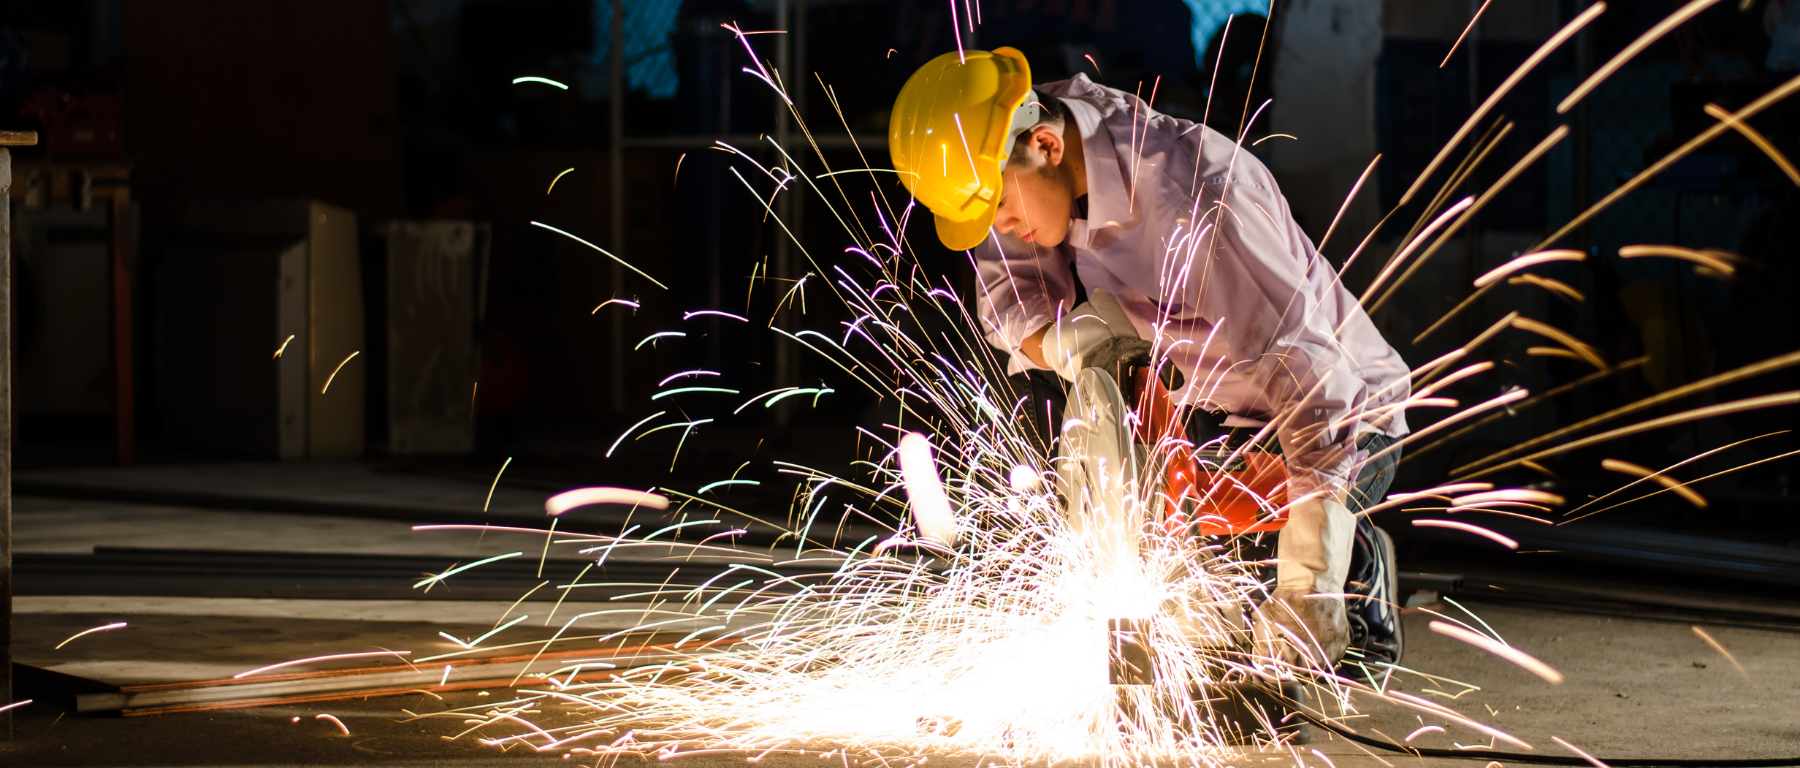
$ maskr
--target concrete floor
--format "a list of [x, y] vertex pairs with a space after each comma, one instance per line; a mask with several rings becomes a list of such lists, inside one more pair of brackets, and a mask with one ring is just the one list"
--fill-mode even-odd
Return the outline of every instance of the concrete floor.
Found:
[[[1505, 638], [1569, 675], [1563, 686], [1552, 686], [1508, 663], [1426, 630], [1427, 614], [1409, 615], [1409, 666], [1481, 687], [1457, 698], [1431, 697], [1460, 712], [1532, 743], [1542, 755], [1569, 755], [1551, 739], [1556, 736], [1601, 757], [1705, 759], [1800, 756], [1800, 664], [1800, 634], [1715, 627], [1711, 633], [1738, 657], [1748, 680], [1684, 625], [1486, 606], [1477, 612]], [[16, 741], [0, 746], [0, 764], [53, 766], [434, 764], [463, 766], [565, 764], [559, 755], [503, 754], [467, 741], [446, 741], [462, 727], [451, 720], [410, 721], [406, 711], [422, 713], [482, 703], [477, 691], [447, 694], [444, 702], [422, 695], [137, 718], [82, 717], [50, 705], [18, 709]], [[1445, 723], [1390, 704], [1360, 702], [1370, 717], [1355, 721], [1357, 729], [1402, 737], [1424, 725]], [[1311, 744], [1340, 768], [1382, 765], [1357, 746], [1323, 738]], [[1444, 733], [1428, 733], [1411, 742], [1416, 746], [1450, 748], [1488, 742], [1477, 734], [1452, 726]], [[742, 765], [741, 757], [712, 756], [675, 762]], [[330, 713], [345, 722], [352, 734], [345, 736], [317, 714]], [[1450, 687], [1400, 680], [1413, 693]], [[815, 758], [787, 757], [762, 762], [818, 765]], [[1275, 756], [1259, 755], [1239, 762], [1255, 765]], [[1461, 761], [1433, 759], [1429, 764], [1472, 765]], [[931, 764], [952, 765], [973, 761], [942, 759]]]
[[[1427, 697], [1530, 742], [1541, 754], [1568, 755], [1551, 738], [1556, 736], [1602, 757], [1707, 759], [1800, 756], [1800, 634], [1769, 629], [1707, 628], [1742, 663], [1742, 673], [1682, 622], [1598, 616], [1522, 605], [1475, 602], [1466, 604], [1500, 635], [1568, 676], [1556, 687], [1514, 665], [1427, 629], [1429, 613], [1408, 614], [1408, 666], [1442, 679], [1396, 676], [1392, 687]], [[421, 695], [134, 718], [80, 716], [49, 702], [16, 709], [16, 740], [0, 745], [0, 765], [55, 766], [432, 764], [478, 766], [565, 763], [560, 755], [503, 754], [468, 740], [446, 741], [462, 727], [451, 720], [409, 721], [407, 714], [482, 703], [478, 692], [448, 693], [444, 701]], [[236, 671], [255, 660], [254, 645], [276, 635], [333, 648], [355, 643], [387, 645], [400, 637], [431, 644], [437, 631], [472, 634], [508, 610], [506, 603], [484, 601], [286, 600], [168, 597], [151, 598], [42, 595], [19, 601], [21, 657], [39, 664], [124, 661], [145, 666], [186, 663], [184, 650], [212, 648], [209, 671]], [[17, 524], [19, 552], [84, 552], [97, 545], [443, 556], [449, 560], [544, 545], [542, 534], [418, 533], [400, 521], [20, 497]], [[1403, 736], [1437, 721], [1389, 703], [1358, 701], [1364, 717], [1351, 721], [1358, 730]], [[1311, 745], [1339, 768], [1402, 763], [1393, 755], [1381, 760], [1342, 740], [1322, 739]], [[1451, 748], [1488, 742], [1469, 730], [1453, 727], [1416, 738], [1414, 746]], [[128, 629], [86, 636], [57, 652], [42, 649], [76, 631], [113, 620], [130, 621]], [[742, 764], [743, 755], [678, 759], [689, 764]], [[1290, 763], [1283, 755], [1248, 755], [1237, 764]], [[765, 763], [818, 765], [815, 757], [770, 757]], [[350, 727], [349, 737], [315, 715], [331, 713]], [[976, 760], [944, 758], [930, 765], [974, 766]], [[430, 491], [447, 500], [468, 489], [444, 487]], [[531, 500], [516, 496], [509, 502], [523, 513]], [[1450, 605], [1445, 614], [1475, 623]], [[1448, 765], [1481, 765], [1459, 761], [1425, 760]], [[1704, 603], [1704, 592], [1683, 599]]]

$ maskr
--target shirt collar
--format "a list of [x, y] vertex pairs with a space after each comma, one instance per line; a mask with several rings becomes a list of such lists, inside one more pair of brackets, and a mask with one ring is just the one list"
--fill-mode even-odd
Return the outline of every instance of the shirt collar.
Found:
[[1095, 230], [1131, 224], [1137, 217], [1132, 213], [1130, 196], [1126, 187], [1110, 131], [1103, 123], [1101, 114], [1095, 107], [1078, 99], [1065, 99], [1064, 103], [1075, 122], [1081, 136], [1088, 190], [1085, 226], [1079, 224], [1071, 229], [1071, 234], [1077, 236], [1074, 246], [1086, 247]]

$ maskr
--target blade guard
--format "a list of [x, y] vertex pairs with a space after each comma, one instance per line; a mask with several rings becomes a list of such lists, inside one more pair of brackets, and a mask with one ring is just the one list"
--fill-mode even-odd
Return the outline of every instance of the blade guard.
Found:
[[[1199, 451], [1183, 446], [1171, 450], [1164, 461], [1164, 489], [1165, 531], [1174, 534], [1191, 529], [1199, 535], [1229, 535], [1278, 530], [1285, 526], [1288, 474], [1282, 456], [1258, 451]], [[1169, 391], [1158, 377], [1151, 376], [1149, 368], [1137, 368], [1129, 373], [1139, 395], [1140, 420], [1135, 429], [1137, 442], [1154, 447], [1166, 439], [1186, 439]], [[1268, 509], [1282, 510], [1270, 515]]]

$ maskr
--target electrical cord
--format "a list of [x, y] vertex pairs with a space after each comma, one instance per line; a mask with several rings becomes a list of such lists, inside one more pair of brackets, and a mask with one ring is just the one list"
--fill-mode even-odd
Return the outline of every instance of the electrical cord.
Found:
[[[1409, 747], [1360, 735], [1302, 711], [1296, 710], [1305, 721], [1347, 740], [1389, 751], [1413, 756], [1494, 761], [1508, 761], [1533, 764], [1589, 766], [1594, 764], [1586, 758], [1575, 756], [1543, 755], [1528, 753]], [[1613, 768], [1683, 768], [1704, 766], [1722, 768], [1774, 768], [1800, 766], [1800, 757], [1732, 759], [1620, 758], [1596, 757], [1600, 762]]]
[[[1307, 722], [1346, 740], [1391, 752], [1421, 757], [1513, 762], [1546, 765], [1594, 766], [1593, 760], [1580, 756], [1545, 755], [1531, 753], [1413, 747], [1376, 739], [1356, 733], [1309, 712], [1302, 703], [1282, 693], [1265, 689], [1267, 695]], [[1703, 766], [1717, 768], [1783, 768], [1800, 766], [1800, 756], [1773, 758], [1726, 759], [1630, 758], [1593, 758], [1609, 768], [1698, 768]]]

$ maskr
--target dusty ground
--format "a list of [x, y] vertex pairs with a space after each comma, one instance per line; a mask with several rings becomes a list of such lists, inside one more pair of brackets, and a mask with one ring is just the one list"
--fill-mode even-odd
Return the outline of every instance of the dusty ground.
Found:
[[[1740, 660], [1749, 681], [1683, 624], [1625, 620], [1506, 607], [1472, 607], [1505, 638], [1568, 675], [1565, 684], [1555, 687], [1511, 664], [1426, 630], [1427, 614], [1409, 615], [1409, 666], [1481, 687], [1448, 702], [1457, 711], [1520, 737], [1544, 754], [1569, 755], [1550, 738], [1556, 736], [1602, 757], [1695, 759], [1800, 756], [1800, 669], [1800, 634], [1724, 628], [1709, 631]], [[18, 709], [17, 740], [0, 747], [0, 764], [30, 766], [434, 764], [462, 766], [564, 764], [561, 755], [504, 754], [469, 742], [444, 739], [462, 729], [458, 720], [409, 720], [405, 710], [421, 713], [483, 702], [477, 693], [459, 693], [441, 702], [424, 695], [142, 718], [102, 718], [75, 715], [49, 705]], [[1425, 725], [1443, 723], [1391, 704], [1363, 702], [1369, 717], [1354, 721], [1360, 730], [1403, 736]], [[1346, 742], [1322, 739], [1312, 744], [1340, 767], [1381, 764]], [[1488, 742], [1470, 730], [1454, 728], [1414, 739], [1415, 746], [1448, 748]], [[688, 764], [742, 764], [743, 756], [717, 755], [682, 759]], [[1403, 678], [1395, 686], [1428, 697], [1423, 688], [1462, 690]], [[1290, 762], [1291, 758], [1257, 754], [1234, 761], [1242, 766]], [[817, 765], [815, 757], [771, 757], [762, 763]], [[317, 713], [339, 716], [352, 731], [347, 738]], [[932, 765], [974, 764], [971, 760], [939, 759]], [[1324, 765], [1307, 751], [1308, 763]]]
[[[1800, 632], [1706, 626], [1742, 663], [1743, 674], [1683, 623], [1560, 612], [1539, 607], [1468, 602], [1506, 640], [1564, 673], [1567, 681], [1556, 687], [1506, 661], [1428, 630], [1429, 613], [1410, 614], [1408, 666], [1446, 680], [1397, 675], [1392, 687], [1432, 699], [1529, 742], [1539, 754], [1568, 756], [1554, 736], [1602, 757], [1697, 759], [1800, 756]], [[421, 695], [134, 718], [83, 716], [46, 701], [16, 709], [16, 740], [0, 744], [0, 766], [30, 766], [571, 765], [560, 754], [502, 753], [469, 740], [446, 740], [463, 729], [460, 719], [413, 720], [407, 715], [495, 701], [509, 691], [447, 693], [444, 701]], [[19, 497], [18, 553], [82, 553], [98, 545], [360, 554], [425, 554], [451, 561], [511, 550], [543, 549], [541, 535], [411, 531], [411, 521], [303, 514]], [[506, 611], [510, 600], [260, 600], [183, 596], [179, 592], [157, 597], [38, 594], [20, 601], [23, 624], [40, 623], [45, 643], [109, 619], [115, 611], [140, 610], [133, 631], [188, 635], [182, 647], [215, 648], [204, 661], [230, 666], [250, 660], [233, 656], [242, 647], [280, 636], [332, 646], [407, 631], [426, 644], [441, 630], [468, 636]], [[1488, 757], [1473, 749], [1477, 762], [1371, 756], [1346, 741], [1321, 738], [1298, 754], [1313, 768], [1420, 764], [1486, 766]], [[349, 475], [340, 485], [360, 503], [389, 503], [391, 496], [455, 499], [476, 510], [488, 488], [379, 483]], [[1357, 730], [1403, 737], [1426, 725], [1450, 725], [1391, 704], [1358, 699]], [[148, 660], [164, 646], [146, 642], [129, 649], [134, 633], [86, 637], [60, 653], [94, 649], [93, 660]], [[1696, 609], [1755, 601], [1727, 586], [1697, 584], [1681, 595], [1658, 594], [1659, 599]], [[1414, 746], [1446, 748], [1487, 744], [1487, 739], [1465, 728], [1417, 736]], [[691, 766], [744, 765], [745, 754], [679, 758]], [[1650, 592], [1652, 587], [1629, 581], [1592, 587], [1615, 597]], [[1246, 755], [1232, 762], [1239, 766], [1291, 764], [1289, 755]], [[819, 766], [816, 756], [770, 756], [762, 764]], [[1518, 578], [1560, 579], [1523, 561], [1510, 567]], [[974, 768], [977, 759], [938, 757], [928, 765]], [[542, 494], [520, 494], [506, 502], [524, 511]], [[323, 712], [343, 720], [351, 734], [316, 716]], [[1464, 688], [1449, 679], [1479, 688], [1450, 699]], [[1447, 605], [1449, 616], [1476, 623]], [[1774, 610], [1777, 625], [1794, 617]]]

